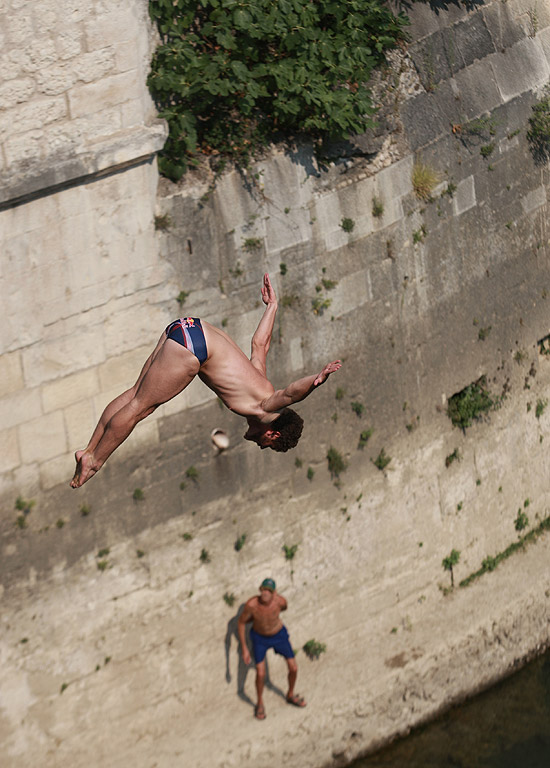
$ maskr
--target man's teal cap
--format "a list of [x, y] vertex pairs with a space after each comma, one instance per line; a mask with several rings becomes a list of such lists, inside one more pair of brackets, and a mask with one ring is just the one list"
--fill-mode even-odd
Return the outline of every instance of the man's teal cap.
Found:
[[267, 589], [273, 592], [276, 590], [276, 585], [275, 581], [271, 578], [265, 578], [262, 582], [260, 586], [260, 590], [263, 589]]

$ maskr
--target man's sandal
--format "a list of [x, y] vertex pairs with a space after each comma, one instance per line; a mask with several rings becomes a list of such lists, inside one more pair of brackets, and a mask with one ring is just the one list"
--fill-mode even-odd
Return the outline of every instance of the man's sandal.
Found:
[[264, 706], [263, 705], [256, 705], [255, 708], [254, 712], [255, 718], [259, 720], [263, 720], [266, 719], [266, 715]]
[[287, 696], [286, 699], [287, 703], [288, 703], [301, 708], [305, 707], [306, 705], [305, 699], [302, 696], [298, 695], [294, 695], [292, 696]]

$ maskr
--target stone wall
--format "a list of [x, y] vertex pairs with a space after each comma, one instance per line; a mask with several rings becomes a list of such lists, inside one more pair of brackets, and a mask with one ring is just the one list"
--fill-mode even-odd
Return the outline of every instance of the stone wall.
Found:
[[[329, 148], [321, 163], [306, 145], [274, 148], [246, 174], [230, 171], [215, 182], [207, 164], [176, 186], [162, 181], [156, 205], [169, 229], [153, 231], [155, 168], [148, 163], [5, 210], [12, 266], [26, 268], [17, 284], [3, 271], [2, 297], [11, 307], [3, 327], [4, 450], [1, 580], [0, 738], [12, 768], [40, 760], [46, 766], [96, 764], [268, 768], [291, 761], [305, 766], [341, 765], [497, 678], [548, 643], [548, 534], [469, 588], [442, 595], [450, 580], [441, 563], [453, 547], [461, 552], [454, 578], [462, 579], [518, 538], [513, 522], [520, 507], [533, 525], [549, 515], [548, 462], [550, 363], [539, 342], [549, 334], [548, 166], [536, 164], [526, 134], [532, 106], [550, 76], [550, 19], [546, 5], [495, 1], [476, 6], [413, 4], [410, 47], [394, 57], [376, 87], [384, 96], [379, 130]], [[94, 480], [76, 493], [67, 489], [72, 450], [85, 438], [106, 401], [132, 381], [165, 322], [180, 311], [175, 296], [185, 291], [184, 309], [222, 326], [245, 348], [261, 315], [260, 279], [266, 269], [272, 276], [281, 302], [268, 368], [276, 387], [341, 356], [344, 368], [299, 408], [307, 423], [298, 449], [282, 456], [242, 442], [242, 420], [222, 409], [200, 382], [142, 424]], [[299, 712], [283, 704], [284, 668], [273, 659], [267, 701], [269, 733], [252, 719], [253, 679], [238, 662], [235, 635], [237, 609], [269, 572], [289, 599], [288, 626], [296, 649], [313, 636], [328, 646], [317, 664], [298, 652], [300, 689], [308, 696], [308, 708]], [[447, 399], [484, 374], [501, 407], [462, 433], [446, 416]], [[420, 161], [437, 172], [439, 180], [425, 201], [414, 192], [413, 170]], [[227, 429], [232, 447], [218, 457], [208, 436], [214, 426]], [[18, 494], [37, 502], [18, 528], [13, 502]], [[326, 459], [330, 446], [338, 451], [348, 468], [331, 478]], [[392, 460], [383, 472], [373, 464], [382, 449]], [[294, 560], [286, 561], [283, 546], [299, 545]], [[365, 446], [359, 435], [373, 429]], [[240, 552], [233, 544], [246, 533]]]

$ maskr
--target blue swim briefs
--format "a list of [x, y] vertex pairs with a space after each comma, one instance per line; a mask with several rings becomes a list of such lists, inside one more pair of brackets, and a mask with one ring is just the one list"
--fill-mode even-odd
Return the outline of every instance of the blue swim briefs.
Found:
[[173, 321], [166, 329], [166, 333], [167, 337], [182, 345], [197, 357], [201, 365], [207, 360], [208, 355], [205, 337], [200, 320], [199, 318], [186, 317]]
[[249, 632], [253, 647], [254, 658], [256, 665], [264, 660], [267, 650], [273, 648], [276, 653], [287, 658], [294, 658], [294, 652], [290, 644], [288, 632], [284, 625], [276, 634], [268, 636], [260, 634], [253, 629]]

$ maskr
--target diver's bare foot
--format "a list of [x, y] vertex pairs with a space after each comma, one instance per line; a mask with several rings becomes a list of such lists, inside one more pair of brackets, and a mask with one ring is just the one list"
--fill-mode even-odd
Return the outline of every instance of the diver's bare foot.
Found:
[[93, 467], [94, 463], [95, 463], [93, 454], [80, 450], [75, 452], [75, 459], [77, 464], [74, 476], [70, 484], [72, 488], [79, 488], [99, 470]]

